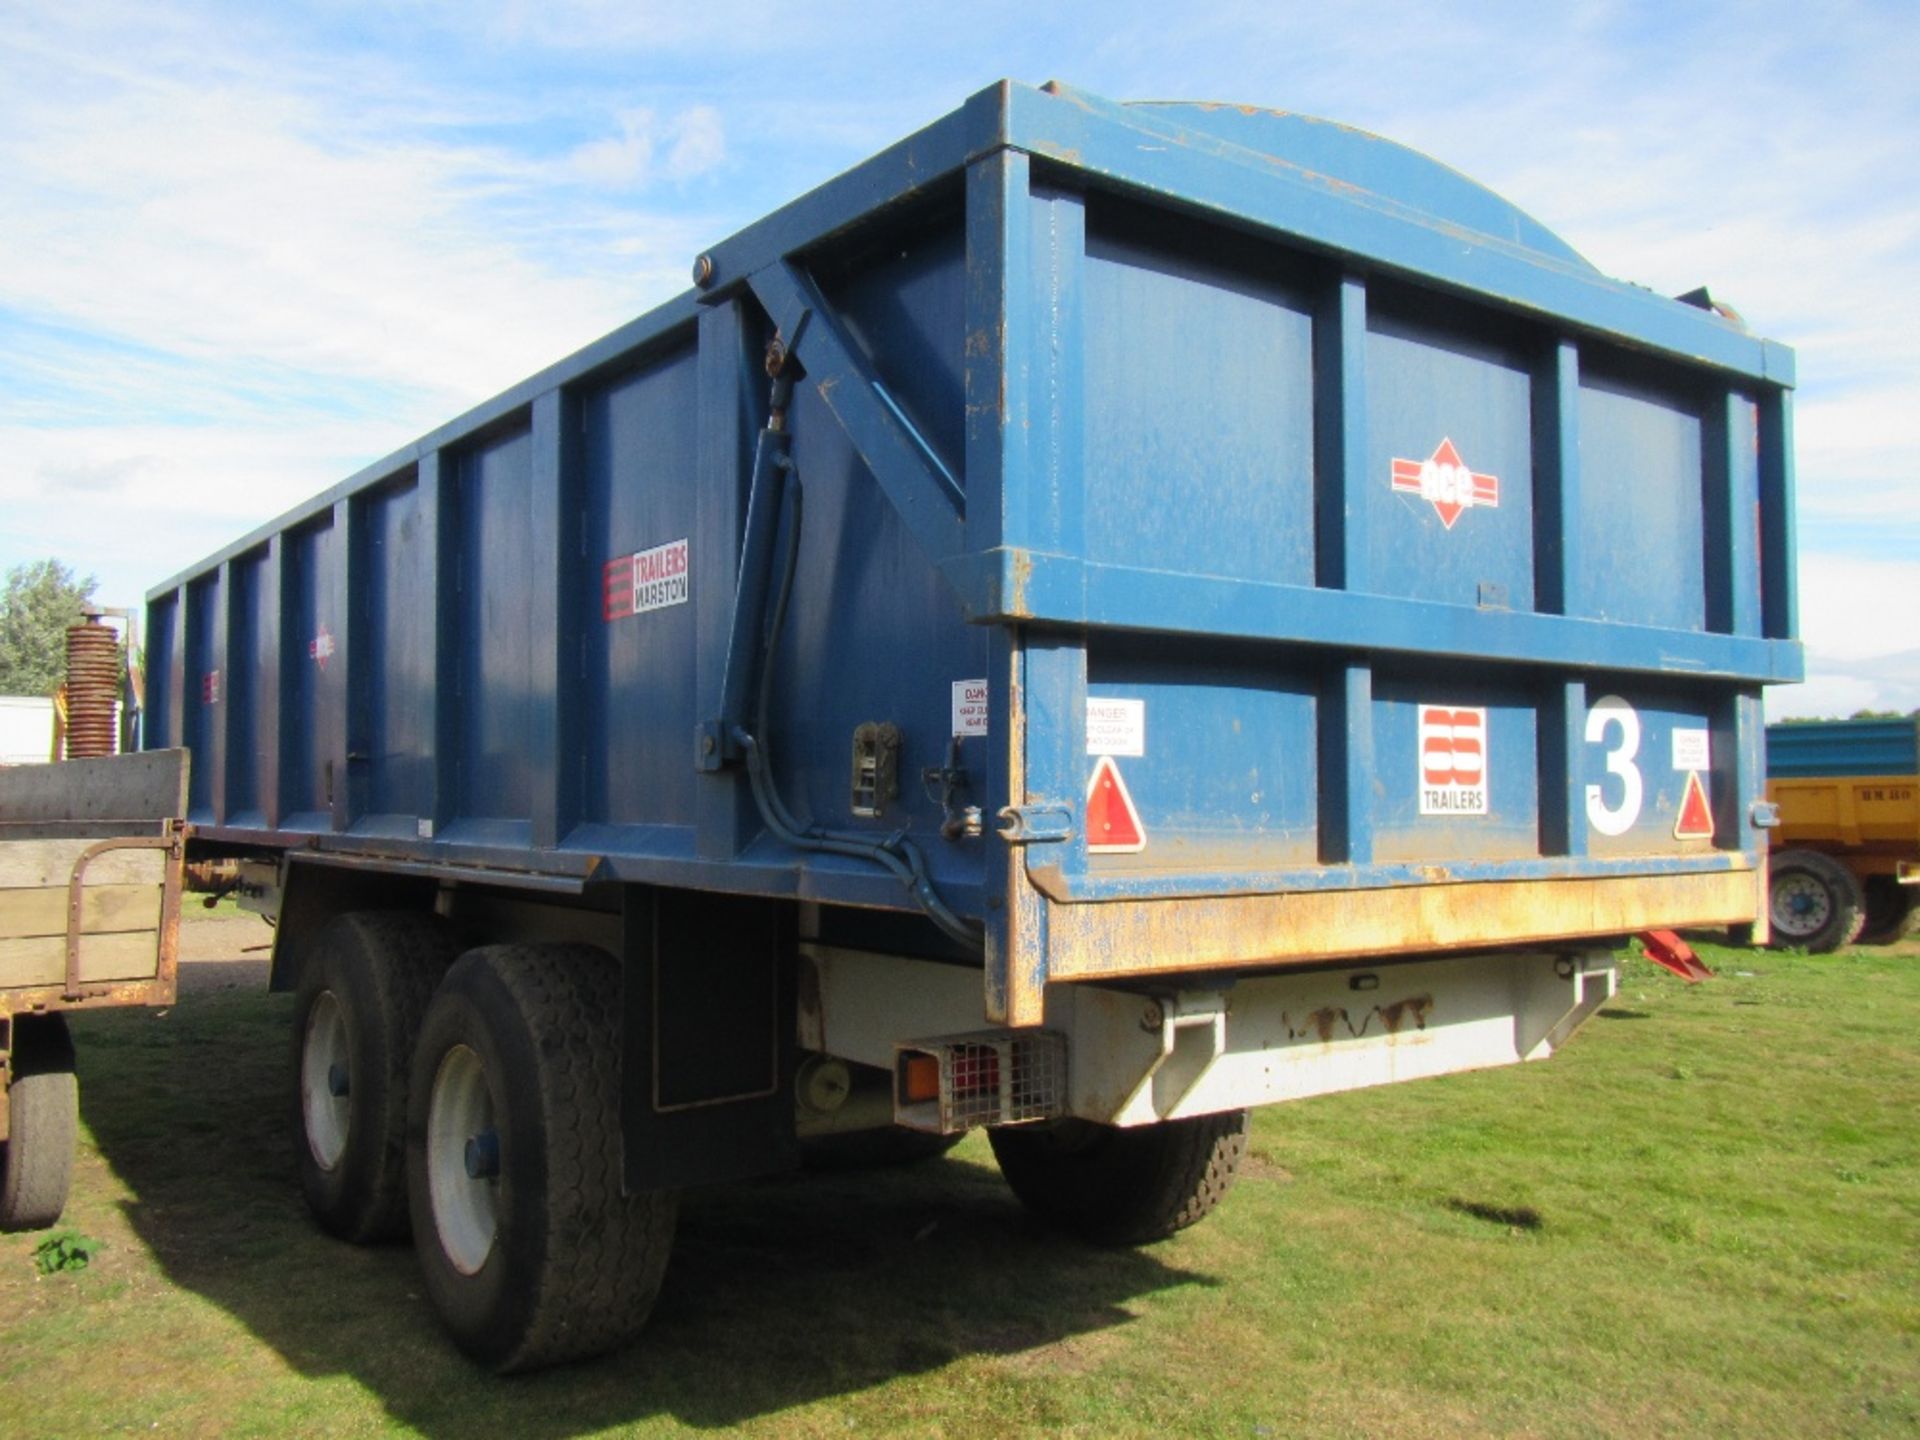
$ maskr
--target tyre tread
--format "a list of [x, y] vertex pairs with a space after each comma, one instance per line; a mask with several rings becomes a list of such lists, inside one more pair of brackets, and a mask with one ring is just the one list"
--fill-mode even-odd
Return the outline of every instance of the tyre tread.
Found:
[[619, 1029], [610, 1019], [620, 1013], [620, 972], [614, 958], [588, 945], [495, 945], [477, 952], [510, 994], [539, 1056], [538, 1075], [510, 1078], [536, 1088], [546, 1144], [546, 1233], [521, 1334], [494, 1337], [487, 1356], [503, 1374], [585, 1359], [622, 1346], [638, 1334], [652, 1308], [669, 1258], [678, 1200], [670, 1191], [625, 1195], [619, 1098], [621, 1065]]
[[1858, 943], [1878, 946], [1895, 944], [1920, 929], [1920, 895], [1914, 886], [1902, 886], [1891, 876], [1872, 876], [1866, 891], [1866, 901], [1861, 928], [1856, 938]]
[[1122, 1130], [1100, 1127], [1093, 1143], [1082, 1151], [1055, 1149], [1042, 1132], [990, 1129], [990, 1141], [1009, 1184], [1028, 1208], [1100, 1245], [1132, 1246], [1165, 1238], [1209, 1215], [1229, 1191], [1246, 1150], [1249, 1116], [1245, 1109]]
[[77, 1081], [72, 1069], [54, 1069], [18, 1075], [1, 1101], [11, 1108], [9, 1139], [0, 1142], [0, 1233], [42, 1229], [57, 1223], [65, 1207], [70, 1190], [77, 1133]]
[[[337, 916], [320, 933], [302, 975], [294, 1031], [296, 1145], [311, 1209], [324, 1228], [349, 1242], [365, 1244], [404, 1240], [410, 1230], [405, 1157], [405, 1127], [414, 1043], [434, 993], [458, 951], [458, 941], [444, 921], [425, 911], [356, 911]], [[363, 969], [370, 994], [371, 1017], [384, 1032], [376, 1048], [382, 1057], [385, 1108], [379, 1154], [371, 1160], [371, 1173], [332, 1203], [323, 1202], [307, 1150], [303, 1119], [299, 1112], [299, 1066], [308, 1006], [328, 980], [328, 962]]]

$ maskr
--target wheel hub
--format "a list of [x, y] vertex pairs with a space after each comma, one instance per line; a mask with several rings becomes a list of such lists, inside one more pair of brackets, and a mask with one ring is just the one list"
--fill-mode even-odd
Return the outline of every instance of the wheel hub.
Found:
[[1826, 923], [1831, 913], [1832, 901], [1825, 888], [1813, 876], [1797, 873], [1775, 877], [1772, 889], [1772, 908], [1775, 927], [1796, 938], [1814, 934]]
[[348, 1145], [351, 1123], [349, 1048], [343, 1009], [331, 990], [319, 993], [309, 1011], [302, 1051], [300, 1084], [301, 1108], [306, 1139], [314, 1160], [322, 1170], [331, 1171], [338, 1165]]
[[444, 1054], [436, 1071], [429, 1102], [426, 1154], [431, 1206], [438, 1239], [451, 1264], [462, 1274], [475, 1274], [485, 1265], [494, 1245], [497, 1228], [500, 1143], [494, 1120], [494, 1104], [480, 1055], [466, 1045], [454, 1045]]

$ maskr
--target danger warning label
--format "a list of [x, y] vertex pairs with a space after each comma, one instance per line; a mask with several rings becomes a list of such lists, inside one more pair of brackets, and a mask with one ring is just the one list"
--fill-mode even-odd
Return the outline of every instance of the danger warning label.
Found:
[[689, 541], [682, 539], [608, 561], [604, 568], [604, 618], [609, 621], [684, 603], [689, 599]]
[[1449, 437], [1443, 439], [1431, 455], [1423, 460], [1394, 458], [1391, 463], [1391, 485], [1395, 492], [1416, 495], [1430, 503], [1445, 529], [1450, 531], [1466, 509], [1478, 507], [1497, 508], [1499, 503], [1499, 480], [1495, 475], [1472, 472]]
[[1418, 808], [1421, 815], [1483, 815], [1488, 813], [1488, 784], [1487, 711], [1483, 708], [1423, 705], [1419, 707]]
[[1086, 750], [1089, 755], [1124, 756], [1138, 758], [1145, 756], [1145, 700], [1088, 696], [1086, 704]]
[[956, 737], [983, 736], [988, 735], [989, 703], [988, 681], [983, 678], [952, 682], [951, 703], [952, 735]]

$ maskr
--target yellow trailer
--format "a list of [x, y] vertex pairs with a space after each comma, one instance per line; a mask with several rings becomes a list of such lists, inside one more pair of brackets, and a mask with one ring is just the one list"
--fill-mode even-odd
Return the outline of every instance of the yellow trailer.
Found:
[[1857, 941], [1887, 944], [1911, 930], [1920, 896], [1920, 729], [1909, 719], [1892, 721], [1836, 721], [1771, 726], [1768, 730], [1768, 798], [1780, 812], [1770, 864], [1771, 918], [1775, 944], [1826, 952]]

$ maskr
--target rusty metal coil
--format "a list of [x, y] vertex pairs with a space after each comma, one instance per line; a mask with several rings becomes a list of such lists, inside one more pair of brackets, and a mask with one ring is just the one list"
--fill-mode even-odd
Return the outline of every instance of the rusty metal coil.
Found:
[[115, 710], [119, 689], [118, 637], [113, 628], [91, 621], [66, 629], [67, 707], [66, 757], [70, 759], [111, 756], [116, 752], [117, 730]]

